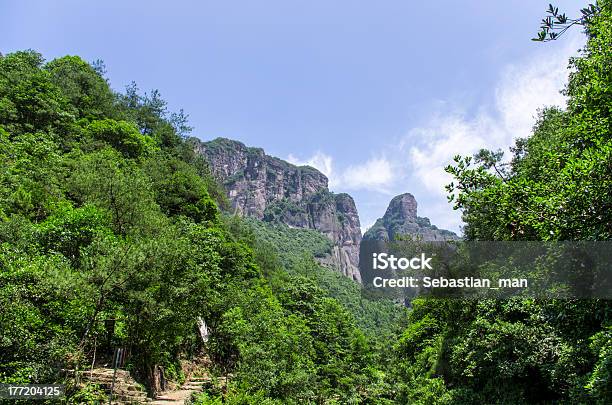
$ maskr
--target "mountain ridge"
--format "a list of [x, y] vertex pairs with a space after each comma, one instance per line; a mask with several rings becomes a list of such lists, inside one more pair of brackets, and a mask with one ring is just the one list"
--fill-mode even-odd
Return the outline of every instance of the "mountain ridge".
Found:
[[356, 281], [362, 282], [358, 266], [359, 256], [359, 246], [362, 239], [359, 216], [353, 198], [345, 193], [334, 193], [329, 190], [327, 177], [316, 169], [309, 166], [297, 166], [276, 157], [267, 155], [262, 148], [250, 147], [241, 142], [224, 138], [217, 138], [210, 141], [202, 141], [194, 138], [190, 140], [195, 151], [206, 159], [213, 175], [226, 189], [233, 210], [237, 215], [253, 217], [266, 222], [280, 222], [292, 227], [318, 230], [334, 243], [330, 256], [321, 259], [321, 264], [337, 268], [340, 272]]

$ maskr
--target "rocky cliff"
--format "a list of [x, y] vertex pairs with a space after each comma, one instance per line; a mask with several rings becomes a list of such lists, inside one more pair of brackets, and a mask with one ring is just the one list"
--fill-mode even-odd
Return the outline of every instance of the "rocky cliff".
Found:
[[363, 236], [363, 240], [393, 240], [399, 235], [405, 235], [418, 238], [425, 241], [448, 240], [455, 240], [460, 238], [456, 234], [450, 231], [441, 229], [432, 224], [428, 218], [417, 216], [417, 202], [413, 195], [409, 193], [405, 193], [397, 196], [392, 199], [383, 217], [378, 219], [372, 227]]
[[322, 260], [322, 264], [336, 268], [347, 276], [357, 281], [361, 281], [358, 265], [361, 236], [359, 217], [353, 199], [347, 194], [335, 194], [328, 191], [328, 178], [317, 170], [308, 166], [296, 166], [277, 158], [265, 154], [264, 149], [249, 147], [240, 142], [222, 138], [218, 138], [208, 142], [193, 140], [194, 149], [208, 160], [214, 176], [224, 185], [233, 208], [237, 214], [251, 216], [264, 221], [283, 223], [293, 227], [316, 229], [327, 236], [334, 244], [332, 254]]

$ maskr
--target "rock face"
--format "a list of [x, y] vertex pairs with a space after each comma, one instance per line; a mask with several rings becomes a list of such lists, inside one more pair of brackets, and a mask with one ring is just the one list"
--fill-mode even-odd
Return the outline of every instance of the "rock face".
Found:
[[406, 235], [419, 238], [425, 241], [450, 240], [456, 240], [460, 238], [451, 231], [440, 229], [433, 225], [427, 217], [417, 217], [417, 203], [413, 195], [409, 193], [405, 193], [397, 196], [392, 199], [383, 217], [378, 219], [375, 223], [363, 236], [363, 240], [393, 240], [399, 235]]
[[224, 185], [233, 208], [237, 214], [249, 216], [268, 222], [280, 222], [292, 227], [316, 229], [327, 236], [335, 244], [330, 256], [322, 259], [322, 264], [336, 268], [347, 276], [357, 281], [361, 281], [358, 265], [361, 236], [359, 217], [352, 197], [347, 194], [335, 194], [328, 191], [328, 178], [317, 170], [308, 166], [296, 166], [277, 158], [265, 154], [264, 149], [248, 147], [240, 142], [222, 138], [218, 138], [212, 141], [204, 142], [194, 139], [193, 144], [195, 151], [203, 156], [209, 163], [214, 176]]

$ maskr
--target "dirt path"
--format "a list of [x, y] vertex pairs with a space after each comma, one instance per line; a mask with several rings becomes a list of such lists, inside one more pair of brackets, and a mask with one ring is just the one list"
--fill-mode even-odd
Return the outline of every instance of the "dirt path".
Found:
[[181, 390], [175, 391], [170, 392], [157, 396], [158, 397], [149, 404], [159, 405], [166, 404], [184, 404], [186, 400], [190, 398], [192, 394], [197, 391], [189, 390]]
[[159, 395], [151, 402], [149, 404], [157, 405], [180, 404], [184, 404], [186, 400], [190, 399], [193, 392], [202, 392], [202, 386], [210, 381], [210, 377], [193, 377], [186, 382], [179, 390], [163, 392]]

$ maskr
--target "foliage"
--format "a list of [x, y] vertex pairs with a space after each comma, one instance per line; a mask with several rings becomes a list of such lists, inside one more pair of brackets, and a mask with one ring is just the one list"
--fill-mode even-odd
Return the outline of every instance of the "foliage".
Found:
[[[312, 258], [330, 253], [331, 242], [318, 233], [224, 219], [217, 205], [228, 207], [223, 188], [211, 177], [209, 167], [185, 136], [189, 131], [185, 113], [170, 114], [157, 90], [141, 95], [134, 84], [123, 94], [112, 92], [99, 64], [94, 67], [77, 57], [67, 56], [47, 63], [33, 50], [0, 56], [0, 324], [11, 326], [0, 329], [0, 382], [41, 383], [68, 383], [68, 403], [102, 400], [105, 395], [94, 385], [78, 385], [68, 370], [78, 370], [111, 360], [113, 347], [127, 347], [127, 367], [138, 380], [152, 384], [154, 366], [164, 365], [168, 377], [182, 379], [178, 361], [205, 352], [213, 361], [213, 371], [232, 376], [224, 401], [239, 403], [288, 403], [324, 401], [360, 401], [381, 391], [382, 372], [375, 365], [366, 339], [350, 311], [356, 313], [362, 324], [382, 328], [389, 308], [375, 307], [382, 319], [365, 322], [369, 315], [367, 305], [359, 302], [359, 289], [348, 280], [331, 278]], [[196, 319], [203, 318], [213, 334], [206, 344], [199, 338]], [[280, 246], [300, 254], [278, 256]]]
[[85, 127], [85, 133], [95, 141], [102, 141], [108, 143], [114, 148], [128, 157], [132, 158], [150, 155], [155, 149], [154, 139], [149, 136], [141, 134], [135, 124], [124, 121], [117, 121], [110, 119], [94, 120]]
[[559, 13], [559, 9], [550, 4], [546, 14], [550, 15], [543, 19], [540, 27], [541, 29], [537, 37], [532, 39], [534, 41], [538, 41], [543, 42], [552, 41], [557, 39], [573, 26], [577, 25], [584, 26], [589, 25], [591, 18], [601, 11], [598, 6], [591, 4], [581, 10], [581, 17], [574, 19], [568, 18], [565, 13]]
[[[224, 216], [218, 208], [228, 205], [222, 189], [211, 176], [209, 167], [186, 137], [190, 130], [185, 113], [171, 114], [158, 91], [142, 94], [133, 84], [122, 94], [111, 91], [101, 69], [70, 55], [47, 63], [34, 50], [0, 56], [0, 364], [0, 382], [38, 383], [69, 382], [68, 403], [104, 399], [95, 386], [78, 386], [65, 370], [82, 370], [94, 361], [107, 362], [114, 346], [128, 348], [127, 366], [139, 380], [151, 383], [154, 365], [163, 365], [179, 379], [178, 361], [205, 352], [213, 362], [212, 372], [228, 378], [227, 391], [211, 390], [194, 399], [195, 403], [275, 404], [296, 403], [608, 403], [612, 401], [610, 303], [602, 300], [471, 300], [423, 298], [412, 300], [410, 312], [364, 294], [356, 283], [320, 266], [317, 260], [333, 252], [329, 240], [314, 231]], [[531, 137], [518, 140], [508, 163], [498, 151], [482, 151], [474, 157], [459, 157], [447, 170], [456, 178], [449, 187], [454, 205], [463, 212], [468, 240], [608, 240], [611, 236], [612, 129], [612, 18], [609, 1], [599, 1], [582, 21], [589, 39], [580, 57], [571, 59], [572, 72], [566, 89], [567, 109], [543, 109]], [[196, 319], [203, 318], [212, 333], [206, 345], [199, 337]], [[554, 9], [555, 25], [571, 21]], [[331, 195], [321, 192], [312, 199], [324, 203]], [[317, 175], [311, 168], [300, 167], [303, 174]], [[228, 143], [220, 139], [213, 147], [225, 148]]]
[[[415, 384], [429, 384], [445, 403], [607, 403], [611, 401], [609, 352], [610, 302], [602, 300], [551, 300], [529, 299], [487, 300], [421, 299], [413, 301], [409, 322], [397, 345], [399, 366], [396, 377], [400, 382], [399, 396], [409, 402], [413, 400]], [[612, 237], [610, 210], [612, 169], [610, 111], [612, 28], [610, 1], [600, 1], [583, 21], [589, 40], [581, 56], [569, 61], [574, 69], [565, 90], [568, 100], [566, 109], [549, 108], [541, 111], [531, 137], [517, 140], [511, 161], [505, 163], [500, 151], [482, 151], [473, 157], [458, 157], [446, 170], [456, 178], [449, 186], [450, 199], [463, 213], [466, 238], [471, 240], [606, 240]], [[551, 7], [551, 13], [560, 18], [557, 10]]]

